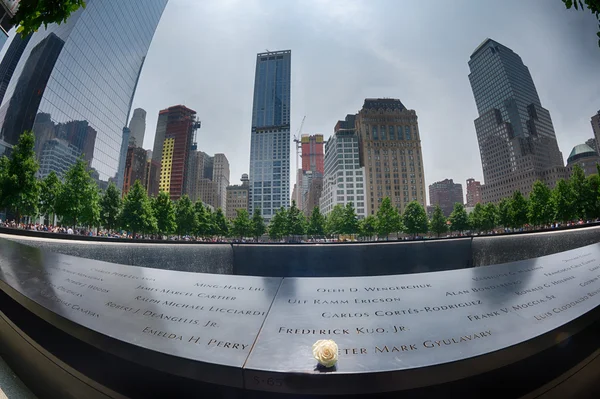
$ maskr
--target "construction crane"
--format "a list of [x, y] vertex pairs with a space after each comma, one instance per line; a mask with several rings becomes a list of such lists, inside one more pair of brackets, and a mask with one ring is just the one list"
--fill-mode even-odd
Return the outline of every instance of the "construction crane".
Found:
[[301, 124], [295, 136], [293, 141], [295, 142], [296, 150], [296, 169], [300, 169], [299, 165], [299, 161], [301, 145], [301, 137], [303, 126], [305, 121], [306, 115], [304, 115]]

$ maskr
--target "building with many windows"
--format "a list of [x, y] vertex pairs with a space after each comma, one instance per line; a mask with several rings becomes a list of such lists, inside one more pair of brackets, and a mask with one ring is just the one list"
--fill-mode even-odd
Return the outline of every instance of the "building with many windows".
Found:
[[134, 146], [129, 146], [128, 148], [124, 174], [124, 180], [122, 194], [125, 195], [138, 179], [143, 186], [146, 181], [147, 153], [145, 149]]
[[241, 178], [242, 185], [231, 185], [226, 188], [227, 195], [226, 208], [226, 217], [231, 220], [236, 218], [237, 214], [237, 210], [243, 209], [248, 211], [248, 207], [249, 179], [248, 174], [243, 174]]
[[458, 183], [454, 183], [452, 179], [446, 179], [429, 185], [429, 199], [431, 206], [439, 206], [446, 217], [448, 217], [452, 211], [455, 203], [464, 204], [462, 184]]
[[366, 99], [362, 108], [357, 116], [356, 125], [361, 147], [362, 164], [365, 168], [365, 180], [367, 211], [368, 216], [376, 213], [384, 197], [389, 197], [393, 205], [402, 213], [408, 202], [417, 201], [425, 208], [426, 204], [425, 181], [420, 137], [416, 111], [407, 109], [398, 99], [380, 98], [382, 99]]
[[[164, 122], [164, 139], [160, 150], [159, 151], [160, 159], [159, 190], [164, 191], [169, 193], [172, 200], [176, 200], [189, 191], [186, 186], [188, 183], [188, 175], [190, 167], [190, 156], [193, 150], [194, 143], [193, 143], [195, 132], [200, 125], [196, 118], [196, 111], [190, 109], [182, 105], [178, 105], [159, 112], [159, 125]], [[158, 156], [153, 150], [153, 157]], [[159, 140], [158, 136], [155, 140]]]
[[264, 219], [268, 222], [279, 208], [289, 206], [290, 190], [290, 116], [291, 54], [290, 50], [261, 53], [257, 54], [253, 102], [249, 177], [250, 181], [250, 212], [257, 208], [261, 209]]
[[579, 165], [583, 169], [586, 176], [598, 173], [596, 165], [600, 163], [600, 157], [596, 150], [586, 144], [579, 144], [573, 148], [568, 158], [567, 165], [571, 170], [574, 165]]
[[472, 178], [468, 178], [466, 182], [466, 207], [474, 207], [477, 203], [481, 203], [481, 183]]
[[[112, 0], [86, 0], [86, 7], [76, 11], [62, 24], [51, 24], [33, 33], [26, 44], [21, 42], [15, 45], [15, 53], [21, 54], [8, 63], [13, 71], [0, 106], [0, 139], [13, 146], [23, 131], [33, 129], [37, 137], [36, 127], [45, 125], [36, 123], [38, 118], [50, 117], [54, 124], [67, 124], [73, 121], [83, 121], [96, 132], [93, 151], [84, 152], [92, 155], [91, 166], [96, 169], [101, 180], [106, 181], [118, 174], [121, 158], [123, 127], [127, 125], [132, 101], [143, 64], [154, 33], [168, 0], [129, 0], [116, 6]], [[37, 154], [39, 158], [45, 146], [40, 146]], [[20, 40], [19, 35], [15, 35], [12, 43]]]
[[338, 121], [334, 129], [334, 133], [328, 140], [325, 145], [324, 175], [322, 185], [322, 191], [320, 199], [320, 209], [323, 214], [329, 214], [337, 204], [345, 206], [348, 202], [353, 204], [359, 218], [364, 218], [366, 214], [365, 187], [365, 170], [360, 163], [360, 156], [359, 137], [355, 128], [355, 115], [347, 115], [344, 121]]
[[324, 172], [324, 150], [323, 148], [324, 144], [323, 135], [320, 134], [310, 135], [305, 134], [301, 136], [302, 166], [302, 170], [316, 172], [322, 175]]
[[225, 155], [219, 153], [211, 156], [201, 151], [193, 151], [191, 155], [189, 182], [187, 194], [193, 202], [200, 200], [205, 204], [211, 205], [214, 209], [220, 208], [225, 212], [227, 205], [227, 187], [229, 186], [230, 172], [228, 160]]
[[47, 141], [44, 145], [39, 158], [39, 165], [38, 176], [43, 179], [48, 176], [53, 170], [59, 178], [62, 179], [66, 173], [77, 161], [80, 155], [80, 152], [78, 148], [64, 139], [60, 139], [55, 137]]
[[551, 187], [560, 179], [568, 176], [558, 145], [549, 111], [542, 107], [539, 97], [529, 70], [523, 63], [520, 57], [509, 48], [491, 39], [487, 39], [473, 51], [468, 63], [470, 70], [469, 78], [479, 115], [475, 121], [475, 125], [483, 168], [484, 182], [482, 189], [482, 202], [497, 202], [504, 198], [511, 196], [514, 191], [519, 190], [527, 196], [534, 182], [539, 179]]
[[146, 124], [146, 116], [147, 114], [145, 110], [141, 108], [136, 108], [130, 121], [129, 126], [130, 132], [129, 145], [131, 145], [139, 147], [143, 147], [143, 143], [145, 134]]

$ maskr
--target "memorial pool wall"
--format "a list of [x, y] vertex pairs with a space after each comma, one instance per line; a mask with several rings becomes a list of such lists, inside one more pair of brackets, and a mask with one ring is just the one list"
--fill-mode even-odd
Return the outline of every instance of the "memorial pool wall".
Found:
[[222, 274], [285, 277], [330, 277], [371, 276], [442, 271], [497, 264], [522, 260], [553, 254], [600, 242], [600, 226], [531, 233], [416, 241], [325, 244], [216, 244], [173, 242], [133, 242], [128, 240], [95, 239], [88, 237], [77, 237], [0, 228], [0, 236], [32, 246], [63, 254], [122, 264], [169, 270]]

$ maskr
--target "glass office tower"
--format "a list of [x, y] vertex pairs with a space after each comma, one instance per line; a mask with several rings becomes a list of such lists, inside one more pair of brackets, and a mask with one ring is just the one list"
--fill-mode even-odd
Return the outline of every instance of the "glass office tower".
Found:
[[549, 111], [542, 107], [536, 88], [528, 68], [523, 63], [520, 56], [507, 47], [491, 39], [486, 39], [472, 54], [468, 63], [471, 71], [469, 78], [477, 107], [480, 116], [474, 121], [479, 145], [485, 183], [482, 187], [483, 202], [496, 202], [511, 195], [515, 190], [519, 190], [527, 195], [536, 179], [542, 180], [552, 187], [559, 178], [565, 177], [564, 163], [556, 138]]
[[250, 212], [259, 207], [264, 217], [268, 222], [278, 208], [289, 206], [290, 172], [290, 97], [291, 75], [291, 50], [262, 53], [257, 54], [252, 119], [250, 166]]
[[[122, 181], [118, 176], [120, 151], [123, 138], [123, 128], [127, 126], [131, 105], [143, 63], [154, 33], [168, 0], [130, 0], [118, 2], [111, 0], [86, 0], [86, 8], [74, 12], [66, 23], [49, 25], [47, 29], [42, 28], [31, 36], [14, 70], [0, 107], [0, 140], [14, 146], [23, 130], [33, 129], [37, 139], [36, 150], [39, 157], [44, 153], [44, 147], [56, 138], [78, 150], [97, 172], [101, 181], [116, 178], [117, 182]], [[72, 131], [76, 125], [76, 135]]]

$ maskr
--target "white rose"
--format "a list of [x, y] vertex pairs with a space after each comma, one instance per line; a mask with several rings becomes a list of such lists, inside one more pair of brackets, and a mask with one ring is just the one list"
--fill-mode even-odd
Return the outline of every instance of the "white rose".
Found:
[[314, 343], [312, 349], [314, 358], [322, 365], [327, 368], [329, 368], [335, 365], [338, 359], [338, 347], [336, 343], [332, 340], [319, 340]]

